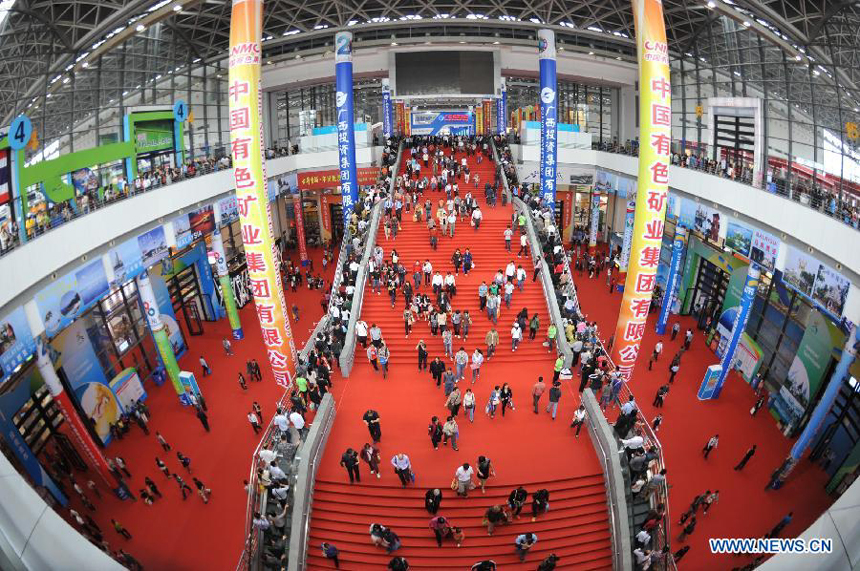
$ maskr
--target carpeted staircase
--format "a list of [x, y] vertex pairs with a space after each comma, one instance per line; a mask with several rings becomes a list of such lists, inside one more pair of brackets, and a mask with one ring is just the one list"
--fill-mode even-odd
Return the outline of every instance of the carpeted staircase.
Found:
[[[480, 188], [469, 187], [483, 209], [484, 219], [477, 233], [466, 221], [458, 221], [454, 239], [440, 236], [437, 250], [431, 250], [426, 222], [412, 222], [412, 212], [404, 212], [402, 228], [395, 239], [386, 240], [382, 229], [376, 238], [388, 258], [395, 247], [410, 279], [414, 262], [428, 260], [444, 274], [453, 268], [451, 257], [456, 248], [470, 248], [476, 268], [467, 276], [459, 274], [452, 308], [470, 311], [473, 323], [468, 339], [453, 339], [455, 352], [462, 345], [470, 356], [476, 347], [486, 350], [484, 338], [492, 323], [480, 309], [477, 288], [512, 260], [528, 271], [525, 291], [515, 290], [510, 310], [503, 305], [497, 327], [500, 338], [497, 354], [484, 364], [479, 381], [472, 386], [468, 367], [460, 389], [473, 388], [479, 406], [472, 424], [460, 414], [460, 453], [445, 446], [434, 452], [426, 436], [426, 421], [432, 415], [446, 416], [442, 391], [429, 381], [429, 372], [418, 373], [416, 345], [421, 338], [427, 343], [430, 359], [444, 356], [441, 336], [433, 337], [426, 322], [416, 323], [410, 337], [404, 338], [403, 297], [400, 293], [394, 310], [385, 291], [375, 296], [367, 287], [361, 318], [380, 327], [391, 352], [391, 373], [385, 382], [371, 367], [361, 346], [357, 348], [354, 368], [338, 410], [338, 416], [318, 474], [311, 517], [308, 569], [331, 569], [334, 565], [323, 558], [319, 546], [325, 540], [340, 549], [341, 570], [384, 569], [392, 556], [371, 544], [368, 529], [372, 522], [389, 526], [399, 535], [404, 546], [394, 554], [406, 557], [412, 569], [467, 569], [478, 560], [494, 559], [501, 569], [533, 570], [550, 552], [562, 556], [557, 569], [586, 570], [612, 568], [610, 532], [603, 477], [586, 432], [576, 441], [568, 424], [579, 398], [566, 382], [559, 417], [554, 423], [547, 413], [532, 414], [529, 392], [539, 374], [551, 382], [555, 354], [542, 345], [549, 322], [540, 282], [532, 282], [532, 257], [517, 258], [519, 235], [514, 233], [511, 252], [505, 251], [504, 231], [514, 213], [510, 205], [489, 207], [484, 200], [483, 184], [494, 179], [495, 162], [485, 159], [481, 165], [468, 156], [471, 172], [480, 174]], [[383, 427], [381, 480], [368, 474], [366, 464], [361, 464], [361, 484], [350, 485], [338, 462], [346, 445], [359, 449], [368, 436], [360, 417], [367, 408], [379, 409]], [[550, 492], [550, 511], [531, 523], [530, 496], [521, 519], [497, 528], [491, 538], [481, 524], [485, 509], [496, 503], [503, 503], [518, 484], [530, 491], [546, 487]], [[485, 495], [478, 488], [463, 500], [448, 488], [456, 466], [465, 461], [474, 463], [478, 453], [491, 457], [499, 477], [489, 479]], [[423, 495], [430, 486], [443, 489], [444, 499], [439, 512], [465, 531], [466, 539], [459, 549], [449, 540], [439, 549], [428, 525], [431, 516], [423, 508]], [[482, 411], [492, 386], [507, 381], [513, 388], [517, 410], [491, 421]], [[511, 352], [510, 328], [521, 308], [540, 313], [538, 338], [529, 341], [527, 329], [517, 352]], [[414, 485], [402, 489], [388, 462], [394, 452], [408, 452], [418, 479]], [[540, 539], [522, 565], [514, 553], [515, 536], [534, 531]], [[436, 206], [445, 193], [424, 192]], [[431, 292], [430, 286], [422, 286], [416, 293]], [[460, 181], [461, 196], [465, 194], [465, 183]]]

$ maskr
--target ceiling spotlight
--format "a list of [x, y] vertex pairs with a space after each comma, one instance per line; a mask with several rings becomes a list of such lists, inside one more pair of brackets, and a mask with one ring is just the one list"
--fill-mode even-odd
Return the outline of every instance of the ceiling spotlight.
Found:
[[751, 23], [748, 21], [744, 21], [743, 24], [746, 28], [747, 27], [751, 26]]
[[593, 57], [594, 53], [593, 51], [589, 51], [588, 54], [588, 55], [592, 55]]
[[707, 3], [707, 7], [711, 9], [715, 8], [716, 5], [714, 1], [710, 1], [708, 2]]
[[622, 57], [621, 56], [617, 56], [616, 59], [620, 61], [621, 59], [622, 61]]
[[389, 45], [394, 46], [398, 46], [398, 43], [396, 42], [391, 42], [391, 44]]
[[145, 29], [145, 25], [143, 24], [138, 24], [136, 27], [136, 31], [139, 32], [143, 32]]
[[798, 53], [795, 57], [796, 61], [800, 61], [802, 60], [802, 56], [799, 54]]
[[493, 45], [499, 45], [500, 42], [499, 41], [495, 41], [494, 40]]
[[182, 6], [180, 4], [176, 4], [173, 8], [173, 11], [178, 12], [182, 10]]
[[89, 63], [85, 61], [85, 62], [82, 63], [82, 67], [85, 68], [89, 67]]

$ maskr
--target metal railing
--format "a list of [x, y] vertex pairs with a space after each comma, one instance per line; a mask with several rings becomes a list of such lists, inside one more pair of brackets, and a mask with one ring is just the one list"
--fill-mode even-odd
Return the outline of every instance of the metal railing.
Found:
[[[258, 487], [257, 472], [259, 452], [270, 444], [281, 433], [276, 428], [273, 421], [273, 414], [258, 444], [253, 453], [248, 481], [249, 494], [245, 517], [246, 543], [237, 566], [237, 570], [260, 569], [259, 561], [262, 532], [253, 527], [253, 516], [255, 512], [263, 514], [265, 506], [265, 491], [262, 495], [257, 493]], [[305, 345], [298, 355], [297, 369], [307, 363], [309, 354], [313, 348], [316, 336], [328, 327], [329, 315], [324, 315], [318, 322]], [[285, 408], [292, 388], [288, 388], [281, 396], [277, 403], [277, 407]]]
[[[355, 326], [360, 317], [364, 299], [368, 264], [374, 248], [383, 206], [385, 200], [380, 200], [373, 207], [371, 221], [368, 227], [366, 241], [362, 258], [356, 279], [355, 289], [345, 341], [339, 362], [342, 376], [348, 377], [354, 364], [356, 344]], [[404, 142], [400, 141], [396, 159], [391, 171], [391, 180], [389, 188], [389, 196], [393, 196], [397, 177], [404, 149]]]
[[[54, 229], [94, 211], [116, 203], [172, 184], [230, 169], [231, 165], [221, 166], [218, 161], [208, 159], [195, 168], [194, 174], [182, 173], [181, 169], [172, 167], [170, 171], [179, 170], [178, 176], [171, 175], [168, 180], [166, 173], [151, 177], [140, 176], [127, 184], [122, 192], [118, 190], [106, 191], [102, 188], [77, 196], [61, 204], [56, 204], [52, 208], [54, 215], [48, 215], [47, 212], [35, 215], [35, 224], [30, 228], [26, 229], [26, 220], [18, 220], [16, 224], [24, 224], [28, 242], [38, 238]], [[23, 245], [17, 232], [6, 235], [6, 244], [0, 244], [0, 257]], [[22, 212], [20, 203], [23, 199], [19, 196], [13, 199], [19, 203], [15, 208], [16, 212]]]
[[[721, 170], [719, 161], [712, 163], [710, 159], [698, 159], [694, 165], [688, 161], [671, 162], [672, 166], [689, 169], [720, 178], [729, 179], [764, 192], [771, 192], [809, 207], [856, 229], [860, 229], [860, 210], [845, 200], [840, 204], [837, 196], [830, 192], [822, 189], [814, 184], [810, 185], [803, 181], [793, 181], [787, 178], [773, 178], [773, 189], [754, 187], [752, 177], [752, 170], [748, 168], [740, 169], [740, 173], [731, 177]], [[638, 157], [638, 148], [631, 145], [593, 143], [592, 149], [600, 151]], [[769, 162], [766, 168], [774, 168]]]
[[310, 516], [313, 497], [315, 476], [335, 419], [335, 407], [333, 395], [329, 392], [323, 398], [302, 448], [297, 454], [298, 465], [293, 490], [294, 503], [290, 526], [290, 537], [288, 555], [288, 571], [304, 571], [307, 556]]
[[628, 518], [628, 507], [623, 469], [620, 462], [617, 445], [612, 428], [604, 416], [596, 399], [590, 388], [586, 388], [583, 392], [581, 402], [585, 406], [589, 432], [591, 440], [602, 466], [606, 486], [607, 502], [609, 507], [611, 538], [613, 554], [613, 569], [617, 571], [626, 571], [633, 568], [632, 559], [631, 532], [626, 522]]

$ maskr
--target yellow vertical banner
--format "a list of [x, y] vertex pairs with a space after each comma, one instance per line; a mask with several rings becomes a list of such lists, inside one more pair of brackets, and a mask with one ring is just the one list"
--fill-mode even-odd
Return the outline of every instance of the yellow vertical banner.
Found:
[[273, 236], [271, 213], [268, 201], [262, 126], [262, 103], [260, 86], [261, 62], [262, 0], [232, 0], [232, 12], [230, 33], [228, 98], [229, 102], [229, 123], [237, 204], [249, 278], [249, 287], [253, 294], [264, 343], [275, 381], [287, 389], [291, 383], [291, 375], [297, 361], [295, 346], [290, 328]]
[[478, 105], [480, 106], [476, 106], [475, 112], [476, 114], [475, 127], [477, 135], [483, 134], [483, 130], [484, 126], [483, 121], [483, 106]]
[[411, 111], [411, 107], [405, 104], [403, 109], [404, 131], [405, 136], [411, 136], [411, 117], [412, 119]]
[[640, 102], [640, 147], [635, 215], [629, 264], [611, 357], [622, 374], [629, 380], [639, 353], [655, 285], [661, 250], [667, 199], [669, 153], [671, 141], [671, 95], [669, 62], [664, 19], [661, 0], [631, 0], [636, 32], [639, 69]]

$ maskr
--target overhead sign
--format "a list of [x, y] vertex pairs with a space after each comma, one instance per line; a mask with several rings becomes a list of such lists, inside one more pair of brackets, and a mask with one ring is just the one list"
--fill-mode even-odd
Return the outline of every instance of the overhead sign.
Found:
[[454, 132], [472, 125], [472, 118], [468, 112], [412, 112], [412, 133], [416, 135], [434, 135]]
[[[336, 170], [327, 170], [325, 171], [309, 171], [297, 174], [297, 179], [298, 189], [305, 190], [319, 190], [339, 187], [340, 183], [340, 171]], [[375, 184], [377, 179], [378, 169], [374, 167], [362, 167], [357, 169], [358, 186], [366, 186]]]

